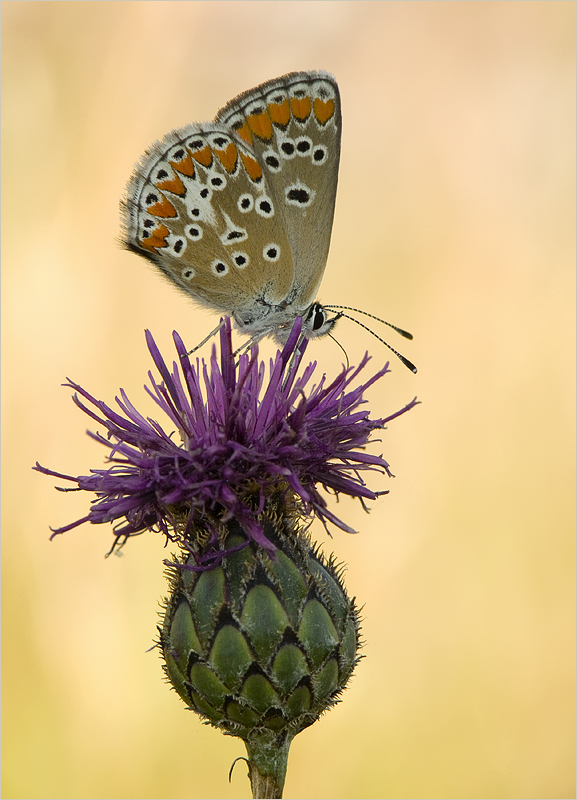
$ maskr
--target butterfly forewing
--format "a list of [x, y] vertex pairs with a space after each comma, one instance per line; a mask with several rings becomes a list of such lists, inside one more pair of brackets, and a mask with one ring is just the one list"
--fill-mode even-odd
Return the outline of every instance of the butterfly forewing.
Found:
[[290, 245], [294, 266], [294, 279], [289, 301], [299, 310], [307, 308], [315, 298], [327, 261], [334, 213], [340, 152], [341, 121], [340, 100], [337, 84], [332, 76], [324, 72], [300, 72], [287, 75], [242, 94], [219, 112], [217, 119], [236, 130], [239, 137], [253, 148], [267, 175], [272, 192], [279, 209]]

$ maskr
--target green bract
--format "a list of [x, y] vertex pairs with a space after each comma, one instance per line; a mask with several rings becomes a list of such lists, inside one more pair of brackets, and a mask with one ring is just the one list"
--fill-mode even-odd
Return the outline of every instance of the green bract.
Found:
[[[209, 724], [245, 740], [251, 761], [263, 775], [279, 773], [279, 758], [285, 763], [291, 739], [337, 702], [359, 658], [359, 614], [354, 601], [347, 596], [338, 567], [312, 546], [307, 535], [299, 531], [285, 496], [278, 494], [270, 499], [269, 507], [258, 517], [266, 536], [277, 546], [274, 555], [248, 539], [235, 519], [227, 522], [222, 529], [226, 551], [248, 544], [223, 558], [217, 567], [197, 572], [178, 566], [170, 568], [171, 585], [160, 640], [167, 676], [181, 698]], [[188, 565], [198, 563], [193, 557]]]

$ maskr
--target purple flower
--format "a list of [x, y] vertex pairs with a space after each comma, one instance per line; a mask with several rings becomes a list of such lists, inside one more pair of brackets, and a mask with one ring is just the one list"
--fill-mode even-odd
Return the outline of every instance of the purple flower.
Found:
[[311, 364], [298, 374], [307, 341], [300, 339], [302, 320], [296, 322], [285, 347], [270, 364], [270, 376], [265, 380], [265, 364], [259, 360], [257, 347], [237, 360], [232, 348], [230, 319], [226, 319], [220, 334], [220, 365], [214, 348], [208, 366], [204, 361], [191, 363], [179, 334], [173, 333], [178, 359], [170, 373], [149, 331], [145, 332], [149, 350], [163, 381], [157, 382], [149, 371], [150, 386], [145, 388], [179, 433], [167, 433], [159, 423], [138, 413], [122, 389], [116, 400], [120, 414], [70, 380], [66, 385], [75, 390], [74, 403], [107, 431], [107, 436], [89, 431], [89, 435], [110, 449], [107, 469], [91, 470], [91, 475], [75, 477], [61, 474], [36, 464], [37, 471], [73, 482], [78, 486], [61, 491], [83, 490], [96, 493], [87, 516], [53, 531], [52, 537], [86, 522], [101, 523], [116, 522], [114, 546], [146, 530], [161, 531], [170, 541], [189, 542], [200, 520], [204, 520], [216, 549], [218, 524], [235, 517], [250, 538], [269, 550], [275, 550], [257, 520], [271, 491], [284, 487], [296, 497], [302, 513], [334, 524], [347, 532], [352, 530], [329, 510], [319, 488], [368, 500], [386, 493], [369, 490], [361, 475], [367, 471], [391, 474], [384, 458], [364, 452], [373, 431], [415, 405], [416, 399], [388, 418], [371, 420], [362, 393], [389, 370], [387, 365], [359, 387], [349, 388], [370, 359], [366, 354], [358, 368], [344, 369], [328, 386], [325, 377], [307, 390], [316, 365]]

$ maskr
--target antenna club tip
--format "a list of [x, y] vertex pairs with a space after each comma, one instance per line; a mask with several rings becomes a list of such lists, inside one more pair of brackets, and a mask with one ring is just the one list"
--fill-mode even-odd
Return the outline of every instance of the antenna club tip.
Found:
[[[417, 369], [414, 364], [403, 356], [370, 328], [355, 318], [339, 310], [333, 322], [342, 317], [349, 319], [370, 333], [394, 353], [409, 370], [415, 374], [417, 373]], [[414, 336], [409, 332], [404, 330], [363, 310], [352, 307], [339, 305], [327, 304], [323, 308], [334, 311], [338, 309], [344, 309], [358, 313], [371, 318], [393, 329], [399, 334], [407, 339], [412, 340]], [[343, 350], [342, 345], [338, 341], [337, 343]]]
[[401, 360], [406, 367], [414, 374], [417, 374], [418, 371], [415, 365], [407, 359], [401, 356]]

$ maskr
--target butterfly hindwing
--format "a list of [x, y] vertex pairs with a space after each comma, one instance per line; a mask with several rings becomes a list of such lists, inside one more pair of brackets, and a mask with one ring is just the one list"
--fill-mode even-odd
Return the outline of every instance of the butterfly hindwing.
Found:
[[145, 155], [130, 184], [126, 204], [126, 227], [129, 247], [148, 257], [178, 286], [198, 301], [219, 311], [231, 312], [231, 297], [237, 310], [251, 305], [260, 292], [270, 303], [281, 301], [289, 291], [293, 278], [292, 256], [280, 216], [270, 200], [266, 176], [249, 147], [234, 141], [230, 130], [223, 125], [207, 123], [202, 125], [195, 124], [174, 132]]

